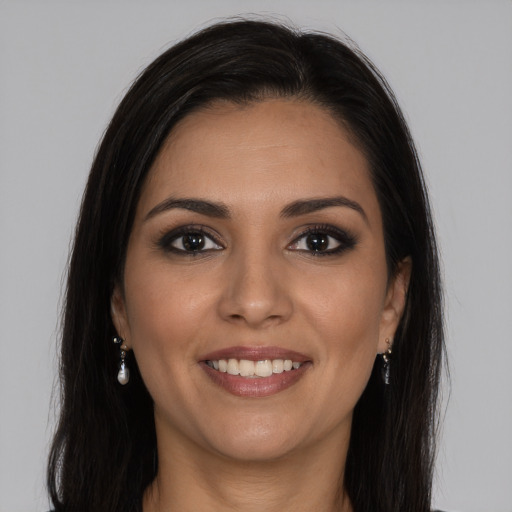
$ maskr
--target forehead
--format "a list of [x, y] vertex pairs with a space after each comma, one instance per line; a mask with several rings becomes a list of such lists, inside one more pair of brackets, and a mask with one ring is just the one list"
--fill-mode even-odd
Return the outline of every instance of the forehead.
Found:
[[366, 158], [352, 142], [349, 133], [327, 110], [305, 101], [280, 99], [263, 101], [245, 106], [224, 102], [190, 114], [175, 126], [154, 163], [141, 196], [142, 208], [148, 208], [171, 195], [206, 198], [243, 206], [258, 206], [285, 202], [308, 197], [323, 197], [340, 194], [368, 203], [368, 207], [376, 207], [376, 200]]

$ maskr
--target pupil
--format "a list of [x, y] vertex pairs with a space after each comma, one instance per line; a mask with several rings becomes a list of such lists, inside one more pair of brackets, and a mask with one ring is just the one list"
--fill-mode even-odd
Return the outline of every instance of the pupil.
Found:
[[197, 233], [189, 234], [183, 236], [183, 244], [184, 248], [188, 251], [196, 251], [201, 250], [204, 246], [204, 239], [202, 235]]
[[328, 238], [326, 235], [318, 233], [314, 233], [307, 236], [306, 243], [309, 250], [317, 252], [321, 251], [325, 251], [328, 247]]

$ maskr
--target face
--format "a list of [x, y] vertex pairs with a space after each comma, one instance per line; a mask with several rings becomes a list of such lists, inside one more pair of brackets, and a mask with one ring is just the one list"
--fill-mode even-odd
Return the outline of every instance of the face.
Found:
[[202, 451], [245, 460], [272, 459], [330, 441], [348, 439], [353, 409], [367, 383], [377, 354], [386, 350], [386, 338], [392, 338], [402, 312], [406, 286], [406, 264], [401, 266], [396, 278], [388, 279], [381, 215], [366, 160], [337, 121], [327, 111], [299, 100], [271, 100], [244, 107], [223, 103], [189, 115], [175, 127], [151, 169], [141, 195], [127, 251], [123, 286], [116, 287], [112, 300], [113, 319], [117, 329], [135, 355], [144, 381], [154, 401], [157, 435], [168, 442], [200, 447]]

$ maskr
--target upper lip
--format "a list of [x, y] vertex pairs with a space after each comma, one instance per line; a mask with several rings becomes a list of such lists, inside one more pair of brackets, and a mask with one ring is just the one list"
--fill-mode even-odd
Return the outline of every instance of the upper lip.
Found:
[[302, 362], [311, 361], [310, 357], [295, 351], [275, 346], [233, 346], [208, 353], [200, 358], [201, 361], [212, 361], [224, 359], [242, 359], [256, 361], [278, 359], [290, 359], [295, 362]]

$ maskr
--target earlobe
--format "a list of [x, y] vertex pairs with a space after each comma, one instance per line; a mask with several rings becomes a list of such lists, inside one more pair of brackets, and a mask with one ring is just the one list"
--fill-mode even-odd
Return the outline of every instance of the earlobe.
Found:
[[397, 328], [404, 311], [408, 290], [412, 266], [412, 261], [410, 257], [405, 257], [398, 265], [395, 274], [389, 283], [381, 319], [381, 324], [378, 348], [379, 353], [383, 353], [389, 348], [386, 344], [386, 339], [393, 339]]
[[112, 321], [119, 337], [123, 339], [125, 349], [128, 349], [127, 341], [129, 338], [129, 327], [127, 319], [125, 301], [120, 287], [116, 283], [111, 298], [111, 315]]

